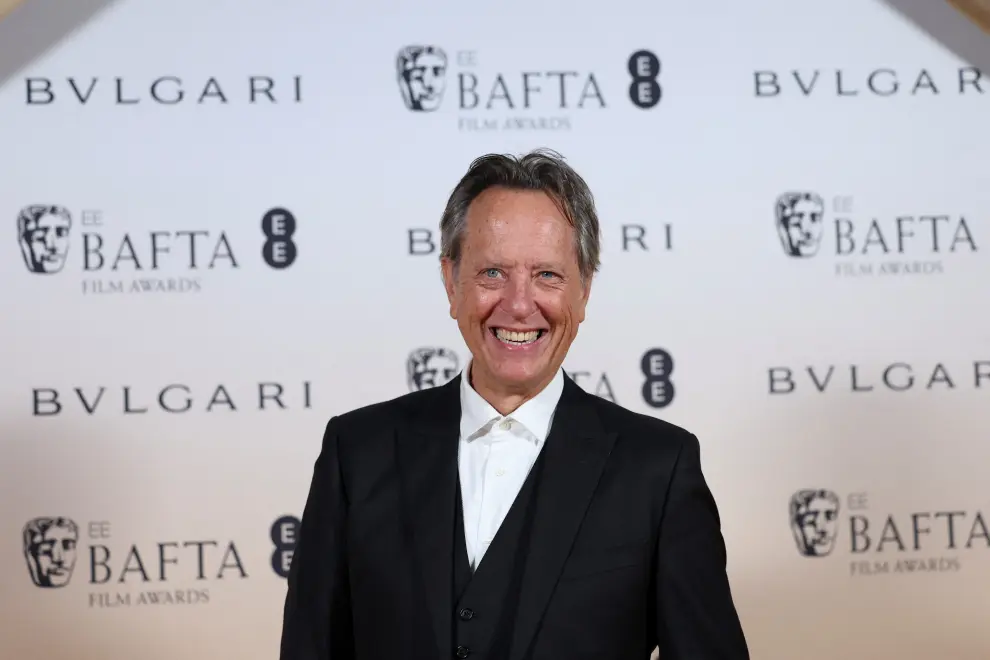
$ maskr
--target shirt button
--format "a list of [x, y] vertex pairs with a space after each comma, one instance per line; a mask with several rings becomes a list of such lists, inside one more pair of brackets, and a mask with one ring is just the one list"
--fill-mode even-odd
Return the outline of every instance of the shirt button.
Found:
[[499, 423], [499, 428], [502, 430], [508, 430], [510, 429], [512, 424], [511, 420], [504, 420]]
[[458, 646], [455, 650], [454, 656], [462, 660], [468, 658], [470, 654], [470, 649], [466, 647], [462, 646]]
[[504, 468], [498, 468], [495, 472], [496, 476], [504, 476], [506, 472]]

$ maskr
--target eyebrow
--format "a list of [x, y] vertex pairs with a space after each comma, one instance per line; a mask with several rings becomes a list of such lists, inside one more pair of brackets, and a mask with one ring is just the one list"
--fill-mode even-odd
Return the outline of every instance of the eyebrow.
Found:
[[[538, 262], [540, 263], [533, 264], [531, 268], [533, 270], [544, 270], [563, 271], [564, 269], [562, 265], [549, 262]], [[497, 261], [484, 261], [483, 264], [482, 269], [494, 268], [507, 269], [512, 269], [511, 265], [505, 262]]]

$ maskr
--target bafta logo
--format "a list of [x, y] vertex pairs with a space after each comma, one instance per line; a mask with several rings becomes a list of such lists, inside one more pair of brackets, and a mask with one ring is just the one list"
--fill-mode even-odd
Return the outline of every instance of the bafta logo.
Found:
[[790, 501], [790, 525], [800, 554], [807, 557], [826, 557], [834, 550], [837, 533], [839, 506], [839, 498], [834, 492], [821, 489], [803, 489], [794, 494]]
[[407, 381], [411, 392], [441, 386], [453, 379], [460, 371], [459, 357], [452, 350], [444, 348], [420, 348], [412, 352], [407, 361]]
[[417, 112], [431, 112], [437, 110], [442, 102], [445, 89], [447, 57], [443, 50], [434, 46], [407, 46], [400, 50], [396, 58], [398, 85], [406, 106], [409, 110]]
[[783, 248], [786, 254], [792, 257], [803, 258], [811, 257], [817, 254], [822, 236], [823, 226], [824, 204], [820, 196], [811, 192], [789, 192], [779, 196], [775, 204], [777, 230]]
[[57, 273], [62, 270], [67, 256], [71, 223], [71, 215], [64, 207], [51, 205], [31, 205], [22, 209], [17, 218], [18, 240], [23, 257], [28, 270], [34, 273], [45, 274]]
[[76, 549], [79, 535], [77, 524], [68, 518], [60, 517], [39, 517], [30, 521], [25, 525], [23, 533], [23, 549], [32, 581], [39, 588], [58, 588], [66, 586], [71, 580], [76, 559]]

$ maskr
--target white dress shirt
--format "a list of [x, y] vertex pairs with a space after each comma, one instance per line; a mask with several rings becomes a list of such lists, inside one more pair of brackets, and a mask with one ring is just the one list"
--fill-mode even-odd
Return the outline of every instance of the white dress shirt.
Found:
[[458, 459], [466, 546], [471, 569], [476, 569], [512, 505], [544, 445], [564, 385], [563, 370], [559, 371], [549, 385], [535, 397], [526, 402], [508, 416], [502, 416], [470, 386], [468, 376], [470, 368], [462, 371], [460, 391], [461, 413]]

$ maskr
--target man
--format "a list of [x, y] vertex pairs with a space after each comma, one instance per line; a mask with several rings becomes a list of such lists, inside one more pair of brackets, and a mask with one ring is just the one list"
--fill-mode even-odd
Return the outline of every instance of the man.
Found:
[[599, 224], [589, 187], [556, 153], [539, 150], [518, 159], [493, 154], [476, 160], [451, 194], [440, 224], [442, 275], [451, 310], [473, 358], [463, 372], [449, 383], [334, 417], [328, 423], [314, 473], [289, 574], [280, 660], [467, 658], [510, 660], [645, 660], [658, 645], [662, 660], [743, 660], [749, 654], [730, 592], [718, 512], [700, 468], [698, 439], [687, 431], [586, 394], [560, 368], [583, 319], [599, 257]]

